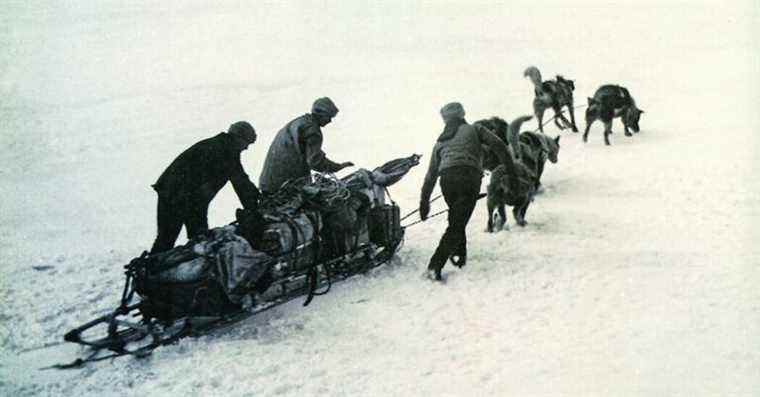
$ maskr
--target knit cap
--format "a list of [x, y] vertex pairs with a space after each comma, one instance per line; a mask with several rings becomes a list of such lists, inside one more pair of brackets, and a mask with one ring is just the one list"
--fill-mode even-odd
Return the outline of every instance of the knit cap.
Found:
[[449, 120], [453, 118], [464, 118], [465, 114], [465, 110], [464, 110], [462, 105], [458, 102], [451, 102], [442, 107], [440, 111], [442, 117], [444, 121]]

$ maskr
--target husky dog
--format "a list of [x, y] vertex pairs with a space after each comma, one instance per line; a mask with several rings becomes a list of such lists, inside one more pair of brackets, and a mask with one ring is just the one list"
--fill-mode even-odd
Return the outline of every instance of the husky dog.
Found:
[[509, 126], [509, 136], [518, 137], [518, 143], [512, 147], [515, 154], [519, 154], [519, 159], [514, 160], [516, 179], [511, 181], [503, 165], [497, 166], [492, 172], [490, 182], [487, 188], [487, 203], [488, 215], [487, 232], [494, 232], [494, 210], [498, 210], [500, 221], [499, 229], [503, 228], [506, 224], [505, 204], [513, 207], [513, 215], [518, 225], [523, 226], [527, 224], [525, 217], [528, 207], [540, 184], [540, 177], [543, 171], [544, 164], [547, 159], [553, 163], [558, 162], [559, 144], [559, 136], [553, 139], [541, 134], [531, 132], [519, 133], [520, 126], [524, 122], [531, 119], [531, 116], [522, 116], [513, 121]]
[[[537, 119], [539, 126], [539, 130], [544, 133], [542, 124], [544, 111], [548, 108], [553, 108], [555, 115], [555, 123], [559, 129], [565, 129], [567, 125], [571, 127], [573, 132], [578, 132], [574, 116], [573, 101], [573, 92], [575, 88], [574, 81], [567, 79], [560, 75], [557, 75], [555, 80], [542, 81], [541, 75], [539, 69], [534, 66], [530, 66], [524, 72], [524, 77], [529, 77], [534, 85], [535, 96], [533, 103], [534, 113]], [[570, 115], [570, 122], [566, 119], [562, 112], [562, 107], [567, 107]], [[560, 125], [560, 118], [564, 125]]]
[[610, 145], [609, 136], [612, 132], [612, 120], [617, 117], [621, 117], [623, 124], [626, 137], [632, 135], [629, 129], [636, 133], [640, 131], [639, 124], [640, 115], [645, 112], [637, 107], [635, 101], [626, 88], [616, 85], [604, 85], [596, 91], [593, 98], [588, 98], [588, 107], [586, 110], [586, 128], [583, 137], [583, 141], [586, 142], [590, 127], [595, 120], [601, 119], [605, 126], [604, 135], [604, 140], [606, 145]]
[[[509, 135], [508, 123], [500, 117], [495, 116], [488, 119], [485, 119], [474, 122], [473, 125], [486, 128], [504, 142], [508, 146], [513, 148], [516, 144], [516, 138]], [[492, 171], [501, 164], [497, 155], [488, 148], [484, 146], [485, 154], [483, 161], [483, 169], [493, 172]]]
[[525, 132], [519, 135], [519, 151], [520, 161], [534, 171], [535, 175], [535, 181], [534, 186], [537, 192], [541, 186], [540, 179], [543, 173], [546, 161], [548, 160], [552, 163], [558, 163], [559, 145], [559, 136], [552, 139], [543, 134], [532, 132]]
[[499, 117], [495, 116], [490, 118], [476, 121], [472, 125], [478, 125], [484, 127], [490, 131], [502, 140], [505, 144], [509, 145], [508, 138], [508, 123], [503, 119]]

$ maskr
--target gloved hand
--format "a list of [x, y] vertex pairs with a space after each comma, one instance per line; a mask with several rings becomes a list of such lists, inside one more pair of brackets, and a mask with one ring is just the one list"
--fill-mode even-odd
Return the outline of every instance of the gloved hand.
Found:
[[341, 169], [354, 166], [354, 163], [349, 161], [347, 162], [345, 162], [341, 163]]
[[429, 200], [424, 200], [423, 198], [420, 203], [419, 212], [421, 220], [424, 221], [427, 219], [430, 211], [430, 205]]

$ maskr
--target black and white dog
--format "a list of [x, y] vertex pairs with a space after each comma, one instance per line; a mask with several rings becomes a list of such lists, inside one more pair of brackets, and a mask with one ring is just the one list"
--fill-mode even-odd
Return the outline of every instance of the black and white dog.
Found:
[[626, 136], [632, 136], [631, 131], [638, 133], [640, 129], [639, 125], [640, 115], [645, 112], [638, 108], [635, 101], [626, 88], [616, 85], [603, 85], [596, 92], [592, 98], [588, 98], [588, 107], [586, 110], [586, 128], [582, 139], [586, 143], [590, 127], [596, 119], [602, 120], [605, 126], [604, 135], [604, 140], [606, 145], [610, 145], [609, 136], [612, 132], [612, 120], [621, 116]]

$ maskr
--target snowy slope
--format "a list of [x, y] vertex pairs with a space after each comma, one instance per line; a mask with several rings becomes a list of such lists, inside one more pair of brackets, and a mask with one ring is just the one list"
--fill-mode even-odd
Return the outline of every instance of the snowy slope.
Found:
[[[0, 289], [0, 395], [497, 395], [752, 396], [760, 391], [760, 247], [759, 115], [760, 49], [755, 42], [760, 13], [754, 2], [638, 2], [638, 6], [582, 2], [573, 6], [535, 1], [506, 5], [307, 2], [251, 6], [245, 2], [85, 2], [71, 3], [10, 1], [0, 13]], [[625, 84], [644, 110], [641, 134], [627, 139], [616, 120], [612, 147], [603, 146], [601, 123], [594, 126], [587, 145], [576, 134], [562, 132], [559, 164], [546, 166], [545, 191], [528, 210], [528, 227], [486, 235], [484, 204], [478, 206], [468, 229], [471, 257], [465, 270], [446, 268], [448, 282], [443, 286], [419, 279], [446, 223], [438, 217], [408, 230], [406, 243], [396, 262], [342, 284], [304, 309], [296, 300], [226, 332], [159, 349], [147, 360], [124, 358], [70, 371], [37, 371], [41, 367], [74, 359], [82, 350], [54, 343], [69, 329], [116, 305], [121, 290], [123, 265], [151, 244], [155, 231], [155, 193], [148, 187], [179, 151], [243, 118], [254, 123], [260, 141], [242, 156], [249, 174], [258, 175], [269, 142], [282, 124], [307, 111], [314, 97], [330, 95], [342, 111], [325, 130], [325, 149], [333, 159], [371, 168], [395, 157], [424, 153], [423, 163], [390, 192], [405, 210], [415, 209], [430, 147], [442, 127], [437, 109], [450, 100], [462, 101], [471, 121], [497, 114], [508, 119], [531, 112], [532, 86], [521, 74], [527, 65], [537, 65], [547, 78], [559, 73], [575, 80], [578, 105], [603, 83]], [[210, 224], [231, 222], [238, 200], [227, 186], [211, 205]]]

